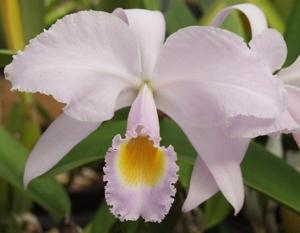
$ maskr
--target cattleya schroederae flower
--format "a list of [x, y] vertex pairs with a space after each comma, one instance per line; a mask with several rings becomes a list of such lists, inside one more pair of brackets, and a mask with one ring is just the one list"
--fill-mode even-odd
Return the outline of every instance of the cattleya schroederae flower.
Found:
[[241, 118], [256, 124], [263, 124], [280, 116], [286, 109], [284, 98], [285, 92], [279, 80], [275, 79], [261, 59], [250, 51], [246, 43], [233, 33], [218, 28], [195, 26], [179, 30], [164, 42], [165, 26], [163, 15], [158, 11], [116, 9], [112, 14], [93, 11], [84, 11], [66, 16], [30, 42], [23, 52], [19, 52], [5, 69], [6, 78], [11, 81], [14, 90], [51, 94], [55, 99], [66, 104], [64, 111], [46, 130], [30, 154], [25, 169], [24, 182], [26, 186], [32, 179], [48, 171], [69, 151], [80, 141], [106, 121], [112, 118], [115, 111], [131, 105], [125, 138], [118, 135], [113, 139], [112, 147], [108, 150], [105, 161], [105, 196], [113, 214], [123, 220], [134, 220], [141, 216], [147, 221], [161, 221], [170, 209], [175, 193], [174, 185], [177, 179], [176, 154], [172, 146], [161, 148], [157, 108], [171, 117], [183, 130], [199, 154], [194, 171], [200, 172], [199, 180], [191, 180], [191, 190], [200, 188], [199, 195], [190, 196], [183, 209], [190, 210], [211, 195], [211, 190], [220, 189], [238, 213], [242, 206], [244, 195], [240, 164], [249, 143], [249, 138], [230, 138], [229, 127]]
[[[235, 118], [229, 122], [227, 130], [232, 137], [241, 138], [249, 138], [267, 134], [277, 137], [281, 133], [287, 133], [292, 132], [299, 147], [300, 143], [300, 111], [297, 103], [300, 101], [300, 57], [289, 67], [278, 71], [284, 63], [287, 53], [286, 43], [280, 33], [273, 29], [268, 28], [266, 17], [260, 9], [254, 5], [250, 4], [238, 4], [221, 10], [212, 23], [213, 26], [219, 26], [230, 13], [234, 10], [240, 10], [248, 19], [251, 27], [252, 35], [252, 39], [249, 44], [250, 50], [253, 56], [260, 60], [267, 69], [272, 79], [277, 78], [285, 83], [285, 87], [287, 94], [286, 103], [287, 101], [287, 109], [280, 114], [276, 119], [268, 119], [258, 122], [257, 119], [246, 118], [241, 115]], [[197, 161], [193, 171], [189, 193], [184, 205], [184, 209], [192, 209], [210, 197], [221, 189], [203, 162]], [[278, 151], [278, 145], [273, 145], [273, 149]], [[272, 141], [271, 144], [277, 143], [275, 138], [275, 142]], [[241, 162], [243, 157], [241, 156], [239, 161]], [[208, 187], [204, 190], [200, 187]], [[240, 142], [241, 146], [245, 142]]]

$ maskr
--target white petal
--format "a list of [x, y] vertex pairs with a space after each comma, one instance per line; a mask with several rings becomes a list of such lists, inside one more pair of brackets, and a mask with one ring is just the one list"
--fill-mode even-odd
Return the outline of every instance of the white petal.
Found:
[[273, 29], [266, 29], [266, 30], [252, 39], [249, 44], [251, 48], [251, 50], [255, 55], [259, 56], [260, 59], [264, 61], [266, 65], [270, 68], [270, 72], [273, 72], [281, 68], [285, 61], [287, 54], [287, 47], [283, 37], [282, 36], [279, 32]]
[[181, 127], [207, 167], [221, 191], [234, 208], [236, 214], [239, 212], [243, 205], [244, 199], [244, 189], [242, 176], [240, 166], [240, 164], [247, 150], [250, 140], [251, 139], [239, 138], [231, 138], [225, 128], [218, 127], [208, 128], [190, 127], [186, 122], [181, 120], [176, 112], [164, 112], [167, 114], [177, 122], [177, 124]]
[[251, 139], [241, 139], [229, 138], [228, 134], [222, 128], [200, 129], [188, 127], [183, 127], [184, 132], [186, 133], [189, 139], [200, 155], [214, 178], [219, 188], [222, 192], [227, 200], [230, 202], [234, 209], [236, 214], [239, 212], [243, 205], [244, 199], [244, 193], [243, 180], [240, 167], [240, 164], [245, 154]]
[[286, 108], [284, 100], [285, 92], [282, 82], [274, 78], [262, 62], [252, 55], [249, 49], [240, 37], [234, 34], [218, 28], [196, 26], [180, 30], [169, 38], [162, 49], [154, 72], [154, 76], [152, 84], [155, 91], [154, 94], [157, 105], [161, 110], [167, 112], [172, 111], [177, 113], [181, 119], [185, 119], [190, 124], [198, 127], [201, 126], [206, 127], [214, 125], [223, 124], [229, 118], [240, 115], [251, 116], [259, 118], [273, 118], [277, 116]]
[[199, 156], [198, 156], [194, 165], [189, 187], [188, 194], [182, 208], [183, 212], [187, 212], [195, 208], [202, 203], [208, 199], [218, 191], [219, 191], [218, 185], [216, 183], [213, 177], [205, 164], [201, 159]]
[[129, 113], [127, 127], [127, 131], [134, 130], [139, 126], [141, 126], [147, 130], [153, 137], [160, 138], [159, 127], [159, 121], [156, 106], [153, 98], [153, 94], [152, 93], [147, 85], [144, 85], [140, 91], [137, 97], [134, 101], [132, 105]]
[[135, 88], [139, 86], [141, 82], [140, 77], [141, 68], [140, 53], [136, 39], [126, 23], [113, 15], [104, 12], [88, 11], [84, 11], [66, 16], [53, 25], [49, 30], [42, 33], [30, 42], [23, 52], [18, 53], [14, 58], [12, 63], [5, 68], [5, 72], [7, 79], [11, 81], [15, 90], [34, 92], [40, 92], [53, 95], [58, 101], [66, 103], [65, 113], [75, 119], [80, 120], [97, 122], [109, 119], [113, 116], [117, 100], [121, 92], [126, 89]]
[[274, 136], [283, 133], [288, 133], [293, 132], [298, 129], [299, 129], [299, 125], [289, 111], [284, 111], [280, 116], [273, 120], [265, 119], [267, 120], [258, 120], [252, 117], [245, 117], [239, 116], [234, 118], [230, 120], [228, 128], [229, 132], [232, 137], [238, 137], [253, 138], [259, 136], [271, 134]]
[[298, 124], [300, 125], [300, 88], [294, 86], [286, 85], [286, 87], [288, 94], [288, 108], [289, 112]]
[[[132, 132], [123, 139], [118, 134], [113, 140], [113, 145], [108, 151], [105, 158], [104, 179], [107, 182], [105, 186], [105, 197], [112, 213], [121, 220], [136, 220], [140, 217], [144, 218], [146, 222], [161, 222], [170, 209], [173, 202], [176, 191], [175, 184], [178, 178], [177, 174], [178, 168], [176, 164], [176, 153], [171, 145], [167, 148], [161, 147], [149, 135], [148, 143], [152, 142], [154, 147], [150, 150], [149, 145], [138, 145], [137, 141], [133, 142], [139, 138], [138, 132], [132, 133]], [[131, 142], [131, 148], [129, 155], [127, 149]], [[150, 153], [155, 146], [157, 152]]]
[[225, 19], [232, 11], [237, 10], [241, 11], [248, 19], [251, 27], [252, 35], [253, 37], [258, 35], [264, 31], [267, 27], [267, 20], [262, 10], [255, 5], [251, 4], [238, 4], [222, 9], [215, 18], [212, 24], [210, 25], [214, 26], [218, 26], [222, 24], [222, 23]]
[[87, 136], [99, 126], [102, 122], [84, 122], [73, 119], [62, 113], [47, 129], [43, 134], [35, 146], [30, 154], [26, 164], [24, 178], [24, 185], [27, 186], [31, 180], [41, 175], [50, 169], [59, 161], [78, 143]]
[[288, 67], [283, 69], [278, 73], [278, 77], [282, 80], [287, 84], [294, 85], [300, 87], [300, 55], [293, 64]]
[[143, 72], [144, 79], [151, 79], [151, 75], [159, 53], [160, 48], [163, 44], [165, 37], [165, 22], [164, 17], [161, 12], [157, 11], [152, 11], [139, 9], [135, 9], [125, 10], [118, 8], [113, 13], [124, 21], [129, 24], [129, 26], [133, 31], [135, 35], [138, 40], [141, 51]]

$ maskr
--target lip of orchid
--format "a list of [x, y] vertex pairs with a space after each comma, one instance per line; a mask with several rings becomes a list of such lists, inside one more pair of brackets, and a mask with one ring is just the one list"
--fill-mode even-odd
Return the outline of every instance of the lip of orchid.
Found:
[[140, 89], [139, 93], [132, 105], [129, 113], [126, 133], [124, 140], [120, 135], [116, 135], [113, 140], [112, 146], [106, 154], [104, 171], [105, 190], [105, 197], [112, 213], [121, 220], [135, 220], [141, 217], [148, 221], [160, 222], [168, 212], [174, 200], [174, 196], [176, 192], [174, 185], [178, 178], [177, 174], [178, 168], [176, 164], [176, 154], [172, 146], [166, 148], [160, 146], [159, 124], [157, 112], [152, 93], [147, 84], [144, 84]]

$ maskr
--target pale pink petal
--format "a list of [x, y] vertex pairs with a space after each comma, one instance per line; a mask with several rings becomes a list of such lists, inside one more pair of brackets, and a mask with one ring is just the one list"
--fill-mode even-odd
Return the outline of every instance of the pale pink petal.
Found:
[[280, 114], [281, 115], [274, 120], [265, 119], [267, 120], [257, 120], [256, 118], [252, 118], [240, 116], [233, 118], [229, 123], [228, 128], [232, 137], [246, 137], [251, 138], [262, 135], [272, 134], [273, 136], [277, 136], [282, 133], [287, 133], [296, 132], [300, 130], [300, 110], [299, 106], [300, 98], [300, 89], [294, 86], [284, 85], [287, 91], [287, 95], [288, 109]]
[[129, 28], [127, 24], [114, 15], [103, 12], [89, 11], [84, 11], [73, 14], [71, 14], [56, 22], [49, 30], [42, 33], [30, 42], [23, 52], [19, 52], [14, 58], [12, 63], [5, 68], [5, 72], [6, 78], [12, 82], [13, 90], [32, 92], [40, 92], [53, 95], [59, 101], [67, 104], [64, 110], [66, 114], [77, 120], [90, 121], [96, 122], [106, 120], [111, 118], [115, 109], [117, 100], [124, 90], [131, 91], [139, 86], [141, 83], [140, 75], [141, 71], [141, 56], [135, 36]]
[[79, 121], [69, 117], [65, 114], [61, 114], [47, 129], [43, 134], [35, 146], [30, 154], [26, 164], [24, 176], [24, 185], [27, 186], [31, 180], [41, 175], [49, 170], [59, 161], [78, 143], [87, 136], [99, 126], [102, 122], [87, 122]]
[[286, 59], [287, 53], [287, 47], [283, 37], [282, 36], [279, 32], [273, 29], [267, 29], [260, 34], [256, 36], [251, 40], [249, 44], [251, 48], [251, 51], [257, 56], [270, 68], [270, 72], [273, 72], [281, 68], [284, 63]]
[[259, 118], [274, 118], [280, 114], [286, 107], [284, 100], [285, 92], [282, 82], [274, 78], [262, 61], [253, 56], [249, 49], [240, 37], [230, 32], [214, 27], [205, 27], [195, 26], [180, 30], [168, 38], [161, 51], [155, 71], [152, 84], [155, 90], [154, 94], [157, 105], [164, 112], [175, 111], [179, 118], [184, 119], [189, 124], [198, 127], [206, 127], [224, 124], [229, 118], [241, 115]]
[[[290, 113], [298, 124], [300, 127], [300, 105], [299, 107], [300, 101], [300, 88], [293, 86], [286, 85], [286, 88], [288, 92], [289, 107], [289, 111]], [[293, 136], [299, 148], [300, 148], [300, 132], [299, 127], [298, 129], [293, 131]]]
[[300, 88], [299, 88], [295, 86], [285, 85], [288, 95], [288, 109], [290, 113], [298, 124], [300, 125]]
[[[244, 191], [243, 180], [240, 167], [240, 164], [247, 150], [250, 140], [246, 138], [230, 138], [226, 128], [219, 127], [207, 128], [191, 127], [186, 122], [179, 118], [176, 111], [164, 112], [176, 121], [177, 123], [183, 130], [205, 164], [213, 177], [219, 188], [224, 195], [226, 199], [230, 202], [234, 209], [236, 214], [239, 212], [243, 205], [244, 199]], [[204, 193], [204, 199], [209, 195]], [[214, 191], [212, 187], [210, 191]], [[194, 191], [197, 188], [193, 187]], [[212, 184], [210, 179], [209, 183]]]
[[228, 7], [221, 10], [215, 18], [212, 24], [210, 25], [214, 26], [218, 26], [217, 27], [221, 25], [225, 19], [232, 11], [237, 10], [241, 11], [248, 19], [251, 27], [252, 35], [256, 36], [263, 32], [268, 27], [267, 22], [267, 20], [263, 12], [255, 5], [245, 3], [247, 4], [239, 4]]
[[225, 130], [221, 128], [202, 129], [187, 127], [183, 127], [184, 132], [186, 133], [193, 146], [194, 146], [214, 178], [219, 188], [222, 192], [226, 199], [230, 202], [234, 209], [236, 214], [241, 210], [244, 200], [244, 191], [243, 180], [240, 167], [240, 164], [247, 150], [250, 140], [251, 139], [246, 139], [230, 138]]
[[133, 31], [135, 35], [138, 40], [141, 51], [143, 74], [143, 79], [151, 79], [152, 72], [158, 56], [160, 48], [163, 44], [165, 37], [165, 22], [164, 17], [162, 13], [158, 11], [152, 11], [139, 9], [135, 9], [125, 10], [118, 8], [113, 13], [124, 21], [129, 24], [129, 26]]
[[208, 199], [218, 191], [219, 191], [218, 185], [216, 183], [213, 177], [205, 164], [201, 159], [199, 156], [198, 156], [195, 162], [190, 182], [189, 191], [188, 189], [188, 194], [185, 201], [184, 202], [182, 209], [183, 212], [187, 212], [195, 208]]
[[[105, 172], [104, 181], [106, 181], [105, 190], [105, 197], [108, 204], [111, 208], [111, 212], [122, 221], [127, 220], [136, 220], [141, 217], [148, 222], [161, 222], [164, 217], [168, 213], [173, 202], [176, 191], [174, 185], [178, 178], [176, 174], [178, 170], [176, 163], [176, 154], [172, 146], [166, 148], [155, 145], [162, 154], [163, 154], [165, 162], [164, 161], [163, 173], [155, 184], [150, 186], [141, 181], [136, 184], [129, 184], [124, 179], [120, 167], [120, 158], [122, 155], [122, 147], [133, 138], [138, 136], [138, 132], [133, 132], [132, 135], [127, 134], [126, 138], [122, 139], [120, 135], [116, 136], [113, 141], [113, 145], [106, 154], [104, 172]], [[138, 156], [147, 156], [147, 151], [143, 151], [141, 147], [141, 152]], [[156, 139], [149, 138], [154, 144], [156, 143]], [[141, 173], [146, 172], [141, 169]], [[137, 166], [133, 169], [139, 169]]]
[[278, 74], [278, 76], [284, 83], [297, 86], [300, 87], [300, 55], [295, 61], [293, 64], [288, 67], [281, 70]]
[[153, 98], [153, 94], [152, 93], [147, 85], [144, 85], [141, 89], [137, 97], [134, 101], [131, 107], [131, 109], [129, 113], [127, 127], [127, 131], [133, 130], [137, 128], [137, 126], [141, 125], [142, 126], [151, 133], [152, 136], [159, 138], [160, 137], [159, 129], [160, 131], [159, 125], [159, 121], [156, 106]]
[[273, 120], [268, 120], [270, 119], [263, 120], [251, 117], [245, 117], [239, 116], [231, 119], [228, 125], [228, 131], [232, 137], [238, 137], [253, 138], [259, 136], [270, 134], [274, 135], [278, 135], [282, 133], [288, 133], [293, 132], [298, 129], [299, 129], [299, 125], [289, 111], [285, 111], [280, 114], [280, 116]]
[[112, 147], [108, 150], [105, 161], [106, 163], [104, 170], [105, 174], [104, 179], [107, 183], [105, 187], [105, 195], [107, 203], [111, 208], [111, 212], [117, 217], [122, 220], [135, 220], [141, 217], [145, 219], [145, 221], [160, 222], [168, 212], [174, 200], [176, 190], [174, 186], [177, 180], [177, 175], [176, 154], [172, 146], [166, 148], [159, 145], [160, 140], [159, 129], [159, 120], [152, 92], [146, 84], [140, 88], [139, 93], [133, 103], [129, 112], [127, 130], [125, 139], [122, 139], [120, 135], [115, 136]]

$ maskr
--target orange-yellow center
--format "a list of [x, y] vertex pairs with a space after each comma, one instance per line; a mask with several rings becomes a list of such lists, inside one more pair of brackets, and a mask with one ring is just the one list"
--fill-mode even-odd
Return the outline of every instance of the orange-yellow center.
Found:
[[121, 145], [120, 152], [118, 160], [118, 166], [120, 175], [124, 183], [134, 186], [141, 185], [146, 185], [151, 187], [155, 185], [160, 179], [164, 174], [166, 164], [166, 160], [164, 152], [160, 149], [155, 147], [152, 141], [147, 137], [140, 137], [130, 139], [129, 141], [125, 142]]

